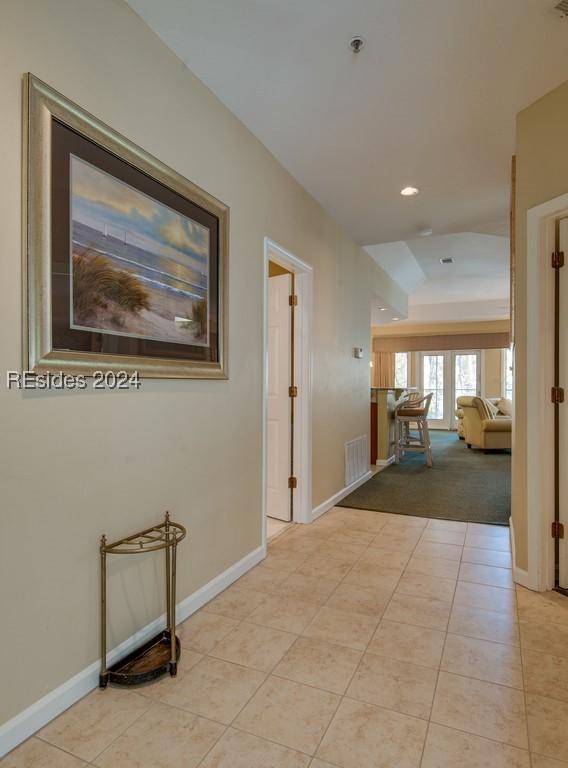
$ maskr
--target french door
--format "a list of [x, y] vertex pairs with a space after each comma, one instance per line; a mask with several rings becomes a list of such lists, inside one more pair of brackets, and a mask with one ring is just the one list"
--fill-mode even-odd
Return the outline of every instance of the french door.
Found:
[[420, 353], [420, 388], [424, 395], [432, 393], [432, 397], [428, 420], [431, 427], [441, 429], [454, 429], [456, 422], [455, 414], [457, 397], [466, 395], [473, 396], [479, 395], [481, 390], [481, 352], [477, 351], [451, 351], [429, 352]]

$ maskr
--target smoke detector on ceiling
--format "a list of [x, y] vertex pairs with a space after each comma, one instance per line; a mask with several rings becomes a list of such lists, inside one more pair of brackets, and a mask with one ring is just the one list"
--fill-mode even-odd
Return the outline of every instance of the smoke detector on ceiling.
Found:
[[439, 260], [441, 264], [445, 265], [454, 263], [454, 258], [452, 257], [443, 257], [439, 259]]
[[349, 45], [351, 49], [354, 53], [359, 53], [365, 45], [365, 39], [360, 35], [355, 35], [350, 41]]
[[568, 0], [560, 0], [560, 2], [555, 6], [555, 10], [560, 14], [561, 18], [568, 18]]

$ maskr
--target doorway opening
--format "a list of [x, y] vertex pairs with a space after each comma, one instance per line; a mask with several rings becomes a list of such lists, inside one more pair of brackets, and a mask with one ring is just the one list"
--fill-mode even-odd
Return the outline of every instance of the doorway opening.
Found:
[[[377, 464], [383, 465], [374, 478], [342, 502], [345, 506], [452, 521], [452, 537], [458, 544], [465, 530], [499, 539], [498, 546], [508, 546], [511, 505], [511, 452], [513, 376], [511, 350], [503, 346], [509, 341], [506, 321], [497, 321], [499, 330], [492, 327], [462, 334], [458, 332], [396, 337], [386, 334], [376, 345], [379, 370], [383, 365], [394, 385], [376, 389], [375, 401], [386, 405], [382, 413], [371, 410], [371, 424], [379, 422], [375, 434], [379, 434], [380, 418], [392, 431], [382, 443], [371, 437], [383, 454], [375, 453]], [[509, 554], [495, 556], [499, 567], [511, 568]], [[413, 401], [422, 401], [430, 396], [428, 412], [413, 408]], [[408, 409], [409, 413], [397, 418], [398, 409]], [[401, 441], [400, 453], [396, 462], [397, 440]], [[396, 458], [393, 462], [388, 453], [388, 447]], [[421, 419], [404, 418], [413, 415]]]
[[264, 248], [264, 334], [263, 407], [263, 543], [292, 523], [311, 523], [311, 342], [312, 268], [266, 237]]

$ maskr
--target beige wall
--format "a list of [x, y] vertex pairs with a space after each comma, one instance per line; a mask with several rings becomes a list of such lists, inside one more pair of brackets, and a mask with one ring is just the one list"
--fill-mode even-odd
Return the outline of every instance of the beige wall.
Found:
[[513, 465], [513, 517], [516, 542], [516, 560], [519, 568], [526, 569], [528, 564], [527, 535], [526, 479], [528, 470], [526, 452], [527, 443], [526, 424], [527, 405], [526, 372], [530, 363], [526, 355], [526, 339], [527, 317], [525, 309], [526, 285], [526, 214], [529, 209], [568, 192], [568, 150], [566, 141], [568, 121], [568, 81], [520, 113], [517, 118], [517, 151], [516, 224], [517, 252], [516, 265], [517, 296], [515, 322], [515, 407]]
[[[364, 252], [353, 243], [230, 112], [201, 84], [122, 1], [79, 2], [74, 0], [3, 0], [0, 33], [0, 91], [3, 100], [0, 127], [0, 216], [3, 264], [0, 307], [0, 350], [2, 369], [20, 369], [20, 243], [21, 75], [29, 70], [230, 206], [230, 381], [144, 381], [140, 392], [17, 393], [0, 390], [2, 417], [0, 556], [0, 658], [15, 661], [2, 664], [0, 723], [11, 717], [98, 658], [98, 540], [102, 531], [115, 538], [154, 522], [167, 509], [189, 529], [189, 538], [180, 546], [179, 599], [183, 599], [261, 544], [261, 378], [263, 238], [268, 236], [314, 267], [313, 468], [313, 506], [320, 504], [344, 486], [344, 442], [369, 431], [369, 395], [370, 299], [376, 294], [399, 305], [405, 297]], [[161, 612], [154, 559], [110, 563], [110, 645], [115, 645]], [[353, 346], [365, 348], [362, 361], [352, 358]]]
[[484, 351], [483, 360], [483, 391], [484, 396], [490, 398], [501, 397], [503, 393], [503, 358], [501, 349], [489, 349]]

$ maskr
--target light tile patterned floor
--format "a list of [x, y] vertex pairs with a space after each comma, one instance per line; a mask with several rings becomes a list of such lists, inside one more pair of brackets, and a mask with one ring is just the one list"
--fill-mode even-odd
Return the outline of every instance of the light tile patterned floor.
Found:
[[279, 535], [288, 527], [291, 523], [279, 520], [271, 517], [267, 517], [267, 537], [269, 540]]
[[268, 558], [188, 620], [179, 629], [183, 652], [178, 677], [134, 690], [112, 688], [90, 694], [1, 761], [2, 768], [156, 768], [453, 768], [568, 768], [568, 600], [554, 593], [540, 595], [512, 585], [507, 528], [335, 508], [310, 526], [293, 526], [270, 543]]

